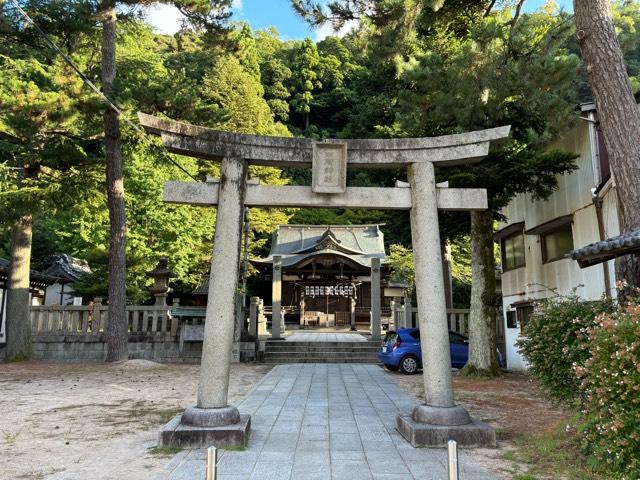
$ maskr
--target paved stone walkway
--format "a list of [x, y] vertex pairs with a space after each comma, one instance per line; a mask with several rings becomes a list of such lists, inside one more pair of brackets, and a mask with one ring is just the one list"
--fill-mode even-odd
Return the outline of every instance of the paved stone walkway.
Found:
[[284, 339], [289, 342], [366, 342], [367, 338], [361, 334], [355, 333], [323, 333], [305, 332], [299, 333], [298, 332], [289, 334]]
[[[218, 464], [218, 480], [318, 480], [337, 479], [352, 480], [369, 479], [373, 480], [446, 479], [446, 449], [414, 449], [395, 430], [394, 425], [396, 413], [409, 411], [417, 401], [405, 393], [393, 382], [392, 377], [378, 366], [353, 364], [290, 364], [277, 366], [255, 387], [238, 407], [241, 412], [252, 414], [252, 437], [247, 451], [223, 451]], [[205, 474], [205, 450], [180, 452], [167, 466], [167, 474], [161, 478], [172, 480], [203, 479]], [[460, 480], [495, 480], [493, 476], [474, 464], [464, 452], [459, 452]]]

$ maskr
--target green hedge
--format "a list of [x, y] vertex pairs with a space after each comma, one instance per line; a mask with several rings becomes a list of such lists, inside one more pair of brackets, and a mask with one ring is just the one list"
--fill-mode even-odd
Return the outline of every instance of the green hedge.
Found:
[[535, 305], [534, 312], [525, 326], [517, 346], [529, 365], [529, 371], [537, 380], [550, 398], [579, 405], [579, 390], [580, 382], [574, 370], [574, 365], [582, 365], [590, 356], [581, 334], [586, 329], [594, 325], [595, 318], [600, 314], [614, 309], [612, 302], [607, 300], [587, 302], [576, 296], [568, 296], [543, 300]]
[[589, 456], [595, 466], [606, 470], [618, 478], [633, 480], [640, 480], [640, 304], [636, 301], [617, 306], [610, 301], [588, 302], [574, 296], [543, 301], [537, 305], [529, 323], [524, 329], [522, 339], [517, 343], [530, 366], [530, 371], [552, 398], [570, 403], [580, 409], [579, 431], [583, 450]]
[[596, 325], [586, 330], [585, 339], [590, 357], [581, 365], [576, 366], [576, 372], [581, 381], [583, 423], [579, 428], [582, 438], [584, 450], [594, 458], [600, 465], [605, 464], [623, 479], [640, 479], [640, 306], [637, 302], [620, 307], [615, 313], [604, 314], [597, 318]]

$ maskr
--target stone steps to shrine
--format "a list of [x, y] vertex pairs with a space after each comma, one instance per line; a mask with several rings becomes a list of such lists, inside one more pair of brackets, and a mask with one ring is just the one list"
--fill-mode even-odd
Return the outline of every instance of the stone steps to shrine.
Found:
[[262, 364], [267, 365], [289, 364], [296, 363], [318, 363], [322, 364], [337, 363], [344, 364], [342, 363], [355, 364], [376, 364], [380, 362], [374, 357], [369, 357], [329, 358], [325, 357], [319, 358], [294, 358], [287, 356], [288, 357], [276, 358], [267, 358], [263, 359]]
[[380, 342], [302, 342], [268, 341], [266, 344], [263, 362], [268, 364], [287, 363], [378, 363], [377, 354]]
[[345, 352], [377, 352], [379, 348], [378, 343], [374, 346], [345, 346], [344, 343], [334, 346], [321, 344], [309, 345], [300, 345], [296, 344], [290, 345], [275, 344], [267, 343], [266, 350], [272, 352], [303, 352], [307, 351], [309, 352], [322, 351]]

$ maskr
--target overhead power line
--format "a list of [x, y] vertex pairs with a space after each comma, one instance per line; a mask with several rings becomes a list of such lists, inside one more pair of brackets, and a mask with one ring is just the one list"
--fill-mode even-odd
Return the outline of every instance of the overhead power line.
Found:
[[[52, 49], [62, 57], [65, 62], [75, 71], [85, 84], [89, 86], [92, 91], [97, 94], [102, 101], [110, 108], [114, 111], [129, 125], [137, 132], [146, 138], [147, 132], [138, 125], [134, 123], [124, 115], [122, 111], [85, 75], [73, 61], [40, 27], [21, 7], [16, 0], [10, 0], [11, 2], [28, 23], [34, 27], [38, 33]], [[198, 181], [192, 174], [176, 161], [163, 152], [163, 157], [170, 162], [191, 178]]]

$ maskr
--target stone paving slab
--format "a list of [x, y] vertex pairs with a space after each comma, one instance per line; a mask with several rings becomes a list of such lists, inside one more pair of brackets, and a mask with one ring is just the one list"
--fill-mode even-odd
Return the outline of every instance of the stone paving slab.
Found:
[[[220, 451], [217, 480], [281, 480], [357, 480], [361, 479], [374, 480], [446, 480], [447, 455], [445, 449], [415, 449], [395, 429], [395, 418], [398, 413], [408, 414], [417, 401], [399, 388], [388, 373], [378, 366], [358, 364], [286, 364], [273, 368], [238, 406], [241, 413], [252, 415], [252, 432], [249, 447], [242, 451]], [[182, 451], [168, 463], [165, 473], [157, 480], [203, 479], [205, 470], [205, 450]], [[460, 479], [493, 480], [497, 478], [474, 463], [464, 452], [459, 453]]]

